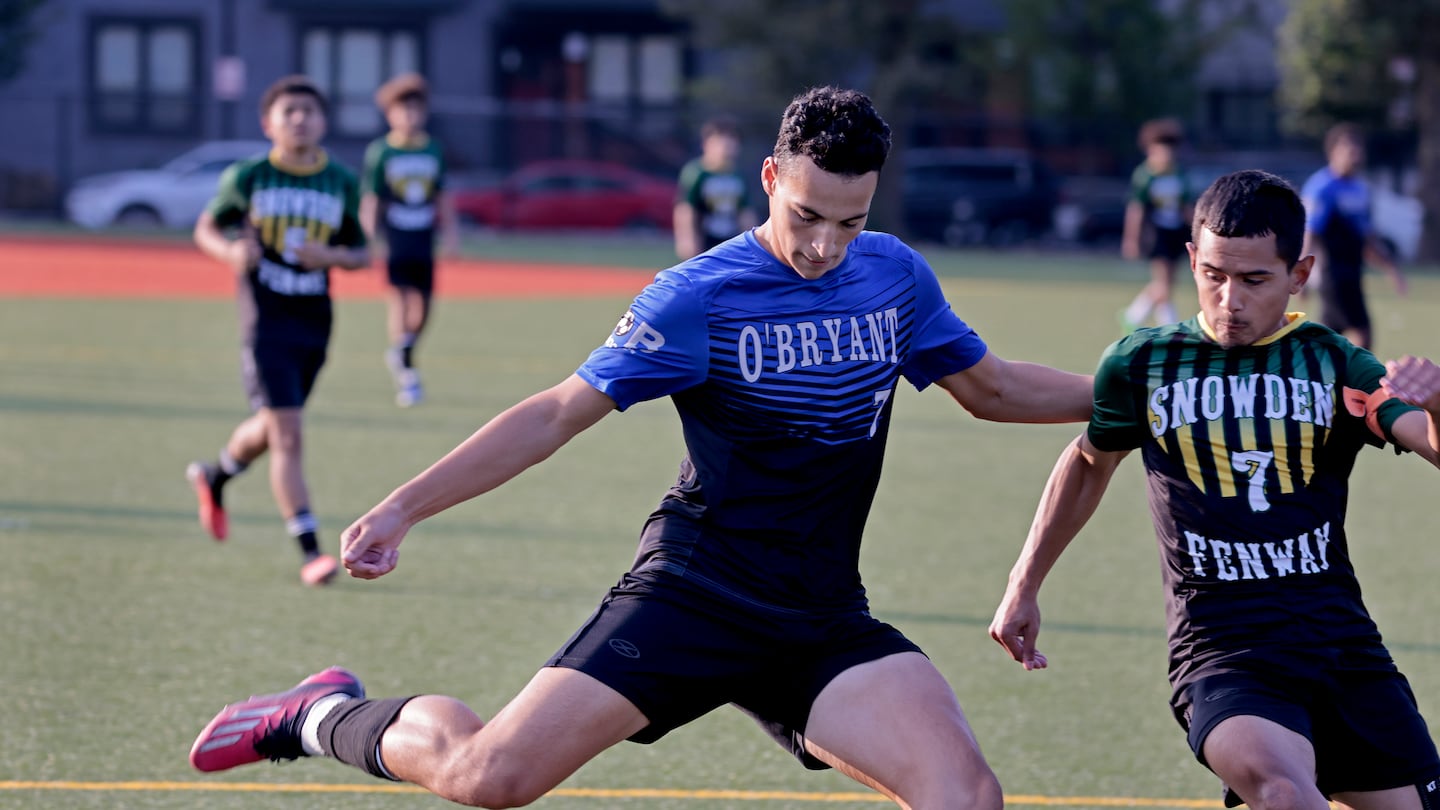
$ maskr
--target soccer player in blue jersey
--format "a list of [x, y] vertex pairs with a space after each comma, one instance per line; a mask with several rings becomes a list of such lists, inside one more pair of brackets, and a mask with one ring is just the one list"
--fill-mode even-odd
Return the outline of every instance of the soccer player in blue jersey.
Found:
[[1000, 808], [1002, 794], [950, 687], [929, 659], [899, 631], [871, 616], [858, 568], [861, 533], [877, 486], [896, 387], [902, 376], [919, 389], [935, 383], [978, 417], [999, 421], [1080, 421], [1090, 412], [1090, 377], [999, 358], [950, 308], [925, 260], [894, 237], [863, 230], [890, 141], [889, 129], [863, 93], [819, 87], [797, 97], [786, 110], [772, 156], [764, 160], [759, 179], [769, 199], [769, 221], [657, 276], [573, 376], [498, 415], [435, 465], [393, 492], [343, 533], [344, 562], [353, 576], [371, 579], [395, 570], [401, 541], [417, 522], [503, 484], [609, 414], [644, 400], [670, 396], [680, 416], [687, 450], [677, 480], [644, 525], [635, 561], [591, 617], [506, 708], [487, 723], [457, 699], [437, 695], [368, 701], [359, 680], [342, 668], [323, 670], [289, 691], [231, 704], [200, 733], [190, 755], [195, 768], [212, 772], [268, 758], [330, 755], [377, 776], [413, 782], [455, 802], [488, 807], [518, 806], [539, 798], [600, 752], [626, 739], [647, 744], [719, 706], [733, 702], [809, 768], [833, 767], [910, 808]]
[[1440, 467], [1440, 366], [1411, 356], [1382, 364], [1370, 353], [1286, 306], [1306, 282], [1314, 257], [1302, 255], [1306, 212], [1293, 188], [1278, 177], [1254, 170], [1222, 176], [1198, 200], [1189, 252], [1202, 313], [1184, 323], [1138, 331], [1108, 348], [1095, 377], [1095, 406], [1088, 429], [1062, 454], [1045, 488], [1033, 523], [989, 632], [1026, 669], [1044, 668], [1048, 662], [1035, 646], [1041, 623], [1037, 594], [1047, 573], [1096, 508], [1118, 463], [1133, 449], [1141, 451], [1167, 592], [1172, 708], [1197, 758], [1227, 785], [1227, 805], [1245, 803], [1258, 810], [1327, 810], [1327, 801], [1358, 810], [1430, 810], [1440, 806], [1440, 760], [1406, 679], [1399, 673], [1363, 603], [1348, 547], [1345, 519], [1349, 477], [1362, 447], [1389, 443]]
[[1301, 191], [1308, 212], [1305, 252], [1318, 256], [1316, 268], [1321, 301], [1321, 322], [1363, 348], [1372, 348], [1373, 336], [1363, 286], [1363, 273], [1367, 261], [1379, 265], [1390, 277], [1398, 294], [1404, 295], [1407, 287], [1406, 279], [1395, 260], [1378, 243], [1371, 220], [1372, 192], [1360, 173], [1365, 157], [1364, 138], [1358, 127], [1343, 123], [1330, 128], [1324, 141], [1327, 163], [1307, 180]]

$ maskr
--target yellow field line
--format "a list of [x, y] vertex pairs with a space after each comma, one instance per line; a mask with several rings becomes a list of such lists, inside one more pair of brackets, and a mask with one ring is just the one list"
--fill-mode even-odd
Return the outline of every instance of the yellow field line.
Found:
[[[226, 783], [145, 781], [97, 782], [65, 781], [14, 781], [0, 781], [0, 791], [31, 790], [64, 791], [144, 791], [156, 792], [179, 791], [282, 793], [424, 793], [420, 788], [402, 785]], [[699, 800], [843, 802], [847, 801], [888, 802], [883, 797], [869, 792], [838, 793], [738, 790], [621, 789], [559, 788], [548, 794], [553, 797], [686, 799]], [[1074, 797], [1007, 795], [1004, 802], [1017, 805], [1139, 807], [1219, 808], [1223, 805], [1217, 800], [1122, 797]]]

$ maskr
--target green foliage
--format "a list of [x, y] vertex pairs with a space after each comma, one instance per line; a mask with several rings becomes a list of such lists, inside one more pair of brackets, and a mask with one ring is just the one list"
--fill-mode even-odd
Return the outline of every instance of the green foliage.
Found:
[[20, 73], [24, 66], [25, 55], [35, 36], [32, 17], [34, 11], [43, 5], [47, 0], [0, 0], [0, 84], [12, 79]]
[[1388, 73], [1390, 58], [1401, 55], [1398, 19], [1386, 13], [1374, 14], [1367, 0], [1295, 0], [1280, 30], [1278, 54], [1282, 78], [1280, 95], [1283, 113], [1283, 125], [1292, 132], [1317, 136], [1335, 122], [1350, 121], [1373, 129], [1385, 126], [1390, 105], [1398, 89]]
[[698, 44], [722, 54], [723, 67], [714, 78], [701, 81], [694, 89], [698, 98], [730, 109], [753, 112], [773, 120], [795, 94], [810, 86], [832, 84], [859, 87], [868, 92], [888, 115], [895, 115], [894, 101], [944, 91], [954, 96], [974, 91], [981, 83], [983, 39], [964, 30], [951, 15], [924, 0], [736, 0], [720, 3], [709, 0], [660, 0], [663, 11], [690, 24]]
[[1122, 149], [1133, 149], [1134, 132], [1140, 123], [1152, 117], [1189, 114], [1195, 100], [1195, 73], [1207, 54], [1224, 48], [1231, 33], [1251, 25], [1255, 11], [1250, 0], [1187, 0], [1165, 5], [1146, 0], [1015, 0], [1007, 5], [1017, 66], [1027, 74], [1032, 112], [1075, 128], [1083, 138]]

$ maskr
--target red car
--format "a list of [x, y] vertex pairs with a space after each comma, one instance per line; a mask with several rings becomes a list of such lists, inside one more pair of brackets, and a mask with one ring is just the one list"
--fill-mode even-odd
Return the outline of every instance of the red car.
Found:
[[673, 182], [619, 164], [582, 160], [551, 160], [528, 164], [507, 177], [496, 187], [455, 190], [453, 197], [460, 220], [486, 226], [509, 229], [626, 228], [670, 229], [676, 190]]

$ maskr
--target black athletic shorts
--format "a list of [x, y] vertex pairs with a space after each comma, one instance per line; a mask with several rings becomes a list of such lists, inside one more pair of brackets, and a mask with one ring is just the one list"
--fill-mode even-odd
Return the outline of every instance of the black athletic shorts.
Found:
[[433, 292], [434, 280], [434, 261], [427, 259], [393, 259], [387, 260], [387, 277], [391, 286], [413, 288], [428, 296]]
[[[1324, 673], [1278, 677], [1238, 672], [1210, 675], [1188, 686], [1174, 704], [1175, 717], [1187, 731], [1190, 748], [1204, 765], [1203, 741], [1221, 721], [1234, 716], [1255, 716], [1273, 721], [1309, 739], [1315, 751], [1319, 790], [1328, 797], [1337, 792], [1382, 790], [1416, 784], [1440, 774], [1440, 760], [1407, 680], [1397, 671], [1332, 671]], [[1240, 797], [1226, 789], [1226, 806], [1240, 805]]]
[[861, 611], [837, 615], [816, 615], [755, 604], [744, 604], [683, 582], [671, 573], [626, 574], [572, 638], [546, 663], [584, 672], [619, 692], [639, 708], [650, 724], [629, 739], [646, 744], [728, 702], [752, 716], [779, 744], [812, 770], [828, 766], [804, 751], [804, 733], [812, 703], [831, 680], [851, 667], [901, 652], [920, 652], [920, 648], [891, 626]]
[[1363, 268], [1351, 266], [1327, 264], [1322, 270], [1320, 279], [1321, 323], [1339, 333], [1347, 329], [1369, 329], [1371, 322], [1367, 308], [1362, 284]]
[[242, 380], [252, 410], [303, 407], [326, 360], [326, 346], [283, 343], [269, 343], [262, 341], [242, 349]]
[[1150, 249], [1147, 258], [1174, 261], [1188, 254], [1186, 246], [1190, 239], [1190, 231], [1185, 228], [1156, 228], [1152, 229]]

